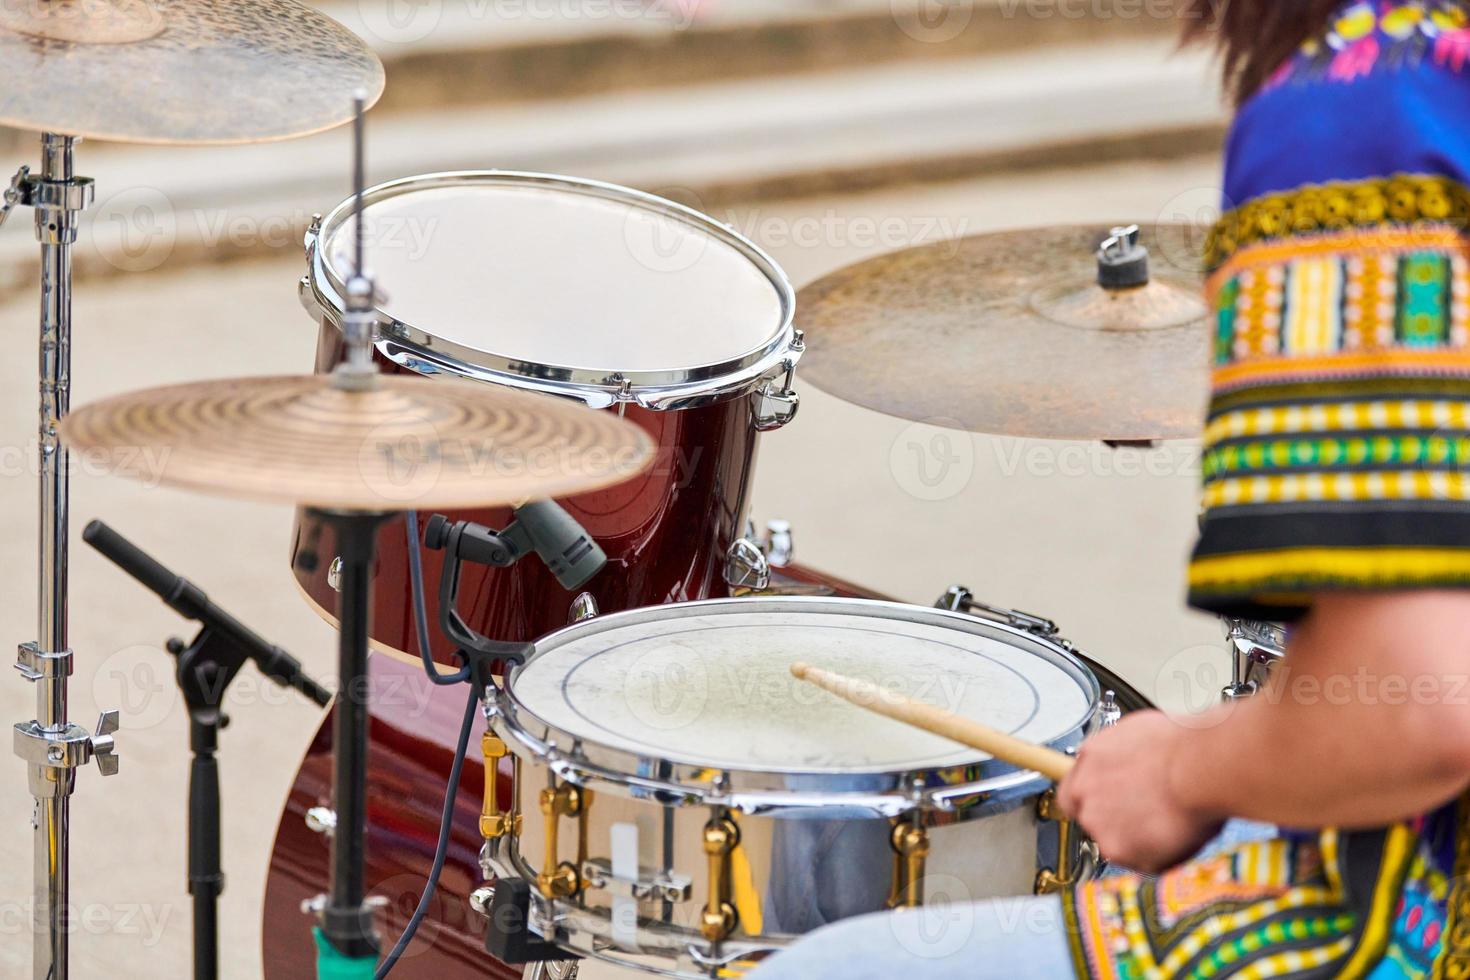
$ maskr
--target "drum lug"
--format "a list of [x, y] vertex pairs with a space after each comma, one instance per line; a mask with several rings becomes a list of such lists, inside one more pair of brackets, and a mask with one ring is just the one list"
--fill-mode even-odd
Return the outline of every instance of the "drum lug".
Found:
[[763, 548], [768, 564], [772, 567], [780, 568], [790, 565], [794, 559], [794, 545], [791, 523], [782, 519], [772, 519], [767, 521], [765, 538]]
[[733, 542], [727, 551], [723, 577], [728, 587], [737, 594], [766, 590], [770, 584], [770, 564], [760, 545], [748, 538], [740, 538]]
[[976, 599], [968, 587], [961, 585], [953, 585], [934, 603], [937, 608], [964, 613], [1002, 623], [1011, 627], [1043, 637], [1055, 637], [1059, 631], [1055, 621], [1019, 610], [987, 604]]
[[[308, 259], [312, 258], [318, 242], [322, 227], [323, 216], [320, 212], [312, 214], [309, 224], [303, 236], [303, 247]], [[302, 278], [302, 287], [308, 287], [310, 283], [307, 277]]]
[[922, 824], [922, 814], [916, 813], [911, 817], [904, 817], [894, 821], [890, 839], [890, 845], [894, 856], [891, 888], [887, 903], [889, 908], [916, 907], [923, 904], [923, 881], [930, 845], [927, 831]]
[[1226, 618], [1224, 622], [1233, 662], [1233, 679], [1222, 691], [1222, 700], [1229, 702], [1248, 698], [1257, 693], [1267, 680], [1273, 667], [1284, 658], [1285, 629], [1275, 624], [1265, 622]]
[[[784, 361], [782, 374], [768, 379], [759, 384], [752, 395], [751, 410], [752, 424], [757, 431], [765, 432], [781, 428], [793, 420], [799, 408], [800, 397], [793, 387], [796, 362], [792, 359]], [[793, 343], [793, 350], [800, 349], [796, 346], [802, 343], [799, 335]]]
[[1056, 792], [1053, 787], [1042, 794], [1037, 803], [1037, 816], [1042, 821], [1055, 822], [1057, 826], [1057, 868], [1042, 868], [1037, 874], [1034, 889], [1036, 895], [1054, 894], [1072, 888], [1083, 880], [1089, 866], [1096, 866], [1095, 846], [1089, 841], [1080, 839], [1077, 826], [1061, 812], [1056, 803]]
[[502, 811], [498, 798], [498, 782], [499, 760], [510, 754], [505, 742], [488, 730], [482, 737], [482, 749], [484, 760], [484, 803], [479, 827], [483, 837], [487, 840], [497, 839], [507, 835], [519, 836], [522, 828], [522, 817], [515, 805], [520, 778], [520, 757], [512, 757], [512, 807]]
[[594, 596], [589, 592], [582, 592], [570, 603], [568, 618], [568, 624], [574, 624], [594, 618], [599, 614], [599, 608]]
[[[587, 813], [592, 801], [592, 792], [569, 783], [564, 783], [559, 786], [549, 786], [540, 793], [540, 806], [545, 822], [545, 853], [542, 872], [537, 876], [537, 885], [545, 896], [552, 899], [573, 897], [583, 889], [580, 869], [586, 860], [587, 840]], [[559, 822], [562, 816], [576, 816], [578, 824], [578, 854], [576, 863], [558, 862]]]
[[713, 943], [723, 941], [733, 933], [738, 923], [738, 913], [732, 901], [732, 855], [740, 840], [739, 828], [727, 811], [716, 817], [706, 824], [703, 833], [703, 848], [708, 860], [708, 896], [700, 921], [700, 932], [705, 939]]
[[1093, 731], [1113, 727], [1122, 720], [1122, 711], [1116, 700], [1116, 695], [1113, 690], [1109, 689], [1104, 691], [1101, 699], [1094, 713], [1091, 727]]

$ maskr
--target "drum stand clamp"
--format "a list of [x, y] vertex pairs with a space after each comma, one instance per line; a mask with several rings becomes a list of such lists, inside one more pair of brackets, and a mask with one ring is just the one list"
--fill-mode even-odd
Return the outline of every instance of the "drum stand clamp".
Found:
[[[38, 799], [63, 797], [72, 794], [75, 770], [94, 760], [103, 776], [115, 775], [120, 769], [113, 736], [119, 727], [120, 715], [118, 709], [108, 709], [100, 713], [95, 732], [89, 733], [79, 725], [67, 723], [56, 727], [43, 725], [37, 721], [16, 724], [13, 729], [14, 753], [31, 766], [29, 785], [31, 794]], [[70, 674], [72, 652], [44, 653], [35, 643], [24, 643], [19, 648], [16, 667], [28, 681], [39, 682]]]

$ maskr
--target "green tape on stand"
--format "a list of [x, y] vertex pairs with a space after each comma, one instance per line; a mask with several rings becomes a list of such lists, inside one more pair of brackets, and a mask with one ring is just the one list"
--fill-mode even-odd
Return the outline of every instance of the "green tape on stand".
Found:
[[323, 934], [320, 928], [315, 928], [314, 935], [317, 947], [317, 980], [373, 980], [377, 966], [377, 957], [348, 957], [338, 951]]

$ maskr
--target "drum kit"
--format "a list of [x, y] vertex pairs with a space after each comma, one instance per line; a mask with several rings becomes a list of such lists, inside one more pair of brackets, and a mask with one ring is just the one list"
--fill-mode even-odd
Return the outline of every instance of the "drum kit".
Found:
[[[873, 681], [1059, 753], [1149, 701], [1063, 637], [1048, 618], [988, 605], [956, 585], [932, 607], [899, 603], [795, 562], [789, 525], [751, 526], [748, 496], [759, 438], [797, 416], [796, 370], [837, 397], [898, 417], [1002, 434], [1133, 443], [1194, 435], [1205, 396], [1208, 332], [1196, 276], [1150, 269], [1149, 251], [1188, 252], [1185, 228], [1120, 224], [1005, 233], [891, 254], [844, 269], [796, 293], [772, 258], [727, 226], [671, 201], [593, 180], [507, 171], [440, 173], [363, 186], [363, 116], [384, 84], [379, 61], [340, 25], [293, 0], [45, 0], [0, 12], [0, 59], [13, 83], [0, 122], [43, 132], [41, 173], [17, 172], [4, 207], [32, 206], [42, 250], [39, 640], [21, 645], [18, 666], [37, 687], [37, 718], [14, 729], [36, 801], [34, 977], [68, 976], [68, 806], [81, 765], [117, 772], [114, 710], [91, 732], [67, 720], [67, 448], [156, 450], [163, 485], [298, 506], [290, 559], [301, 593], [340, 632], [334, 713], [304, 761], [278, 832], [265, 906], [267, 976], [383, 977], [405, 956], [419, 975], [569, 977], [586, 958], [638, 973], [694, 978], [736, 975], [823, 923], [879, 909], [1068, 887], [1102, 869], [1096, 849], [1056, 806], [1045, 773], [856, 707], [790, 676], [792, 661]], [[319, 331], [315, 374], [178, 385], [113, 397], [69, 413], [70, 249], [93, 184], [72, 171], [79, 138], [186, 144], [278, 140], [355, 120], [354, 193], [310, 228], [299, 296]], [[195, 977], [217, 976], [213, 899], [219, 894], [217, 699], [245, 660], [323, 704], [329, 697], [297, 664], [102, 524], [84, 537], [203, 629], [192, 645], [172, 644], [192, 721], [190, 889], [195, 899]], [[1281, 640], [1270, 624], [1230, 624], [1239, 667], [1231, 696], [1254, 691]], [[416, 223], [431, 231], [415, 250], [397, 247], [373, 229]], [[439, 710], [444, 687], [463, 692], [465, 711]], [[374, 697], [390, 679], [424, 697]], [[399, 938], [384, 960], [378, 934], [390, 926]], [[411, 915], [392, 889], [410, 880]]]

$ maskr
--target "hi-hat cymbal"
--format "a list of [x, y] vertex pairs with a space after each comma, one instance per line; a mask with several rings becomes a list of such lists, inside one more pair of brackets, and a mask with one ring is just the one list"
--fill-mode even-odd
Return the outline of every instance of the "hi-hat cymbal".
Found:
[[75, 410], [60, 426], [65, 443], [97, 465], [139, 480], [239, 498], [303, 504], [328, 509], [376, 511], [503, 505], [594, 489], [633, 477], [652, 460], [652, 442], [637, 425], [577, 403], [502, 388], [385, 375], [371, 391], [341, 391], [327, 375], [230, 379], [155, 388], [106, 399]]
[[1198, 436], [1207, 402], [1209, 332], [1198, 272], [1189, 266], [1200, 251], [1187, 225], [1145, 226], [1139, 243], [1151, 249], [1151, 278], [1147, 285], [1114, 291], [1097, 285], [1097, 249], [1112, 226], [1054, 227], [975, 236], [892, 253], [839, 270], [799, 291], [797, 319], [809, 347], [801, 366], [802, 379], [839, 398], [896, 417], [984, 433], [1059, 439], [1146, 440]]
[[0, 4], [0, 73], [7, 79], [0, 100], [0, 125], [107, 140], [147, 143], [236, 143], [279, 139], [329, 129], [350, 119], [353, 91], [365, 90], [369, 106], [380, 96], [384, 82], [383, 65], [364, 43], [338, 22], [295, 0], [31, 0]]

